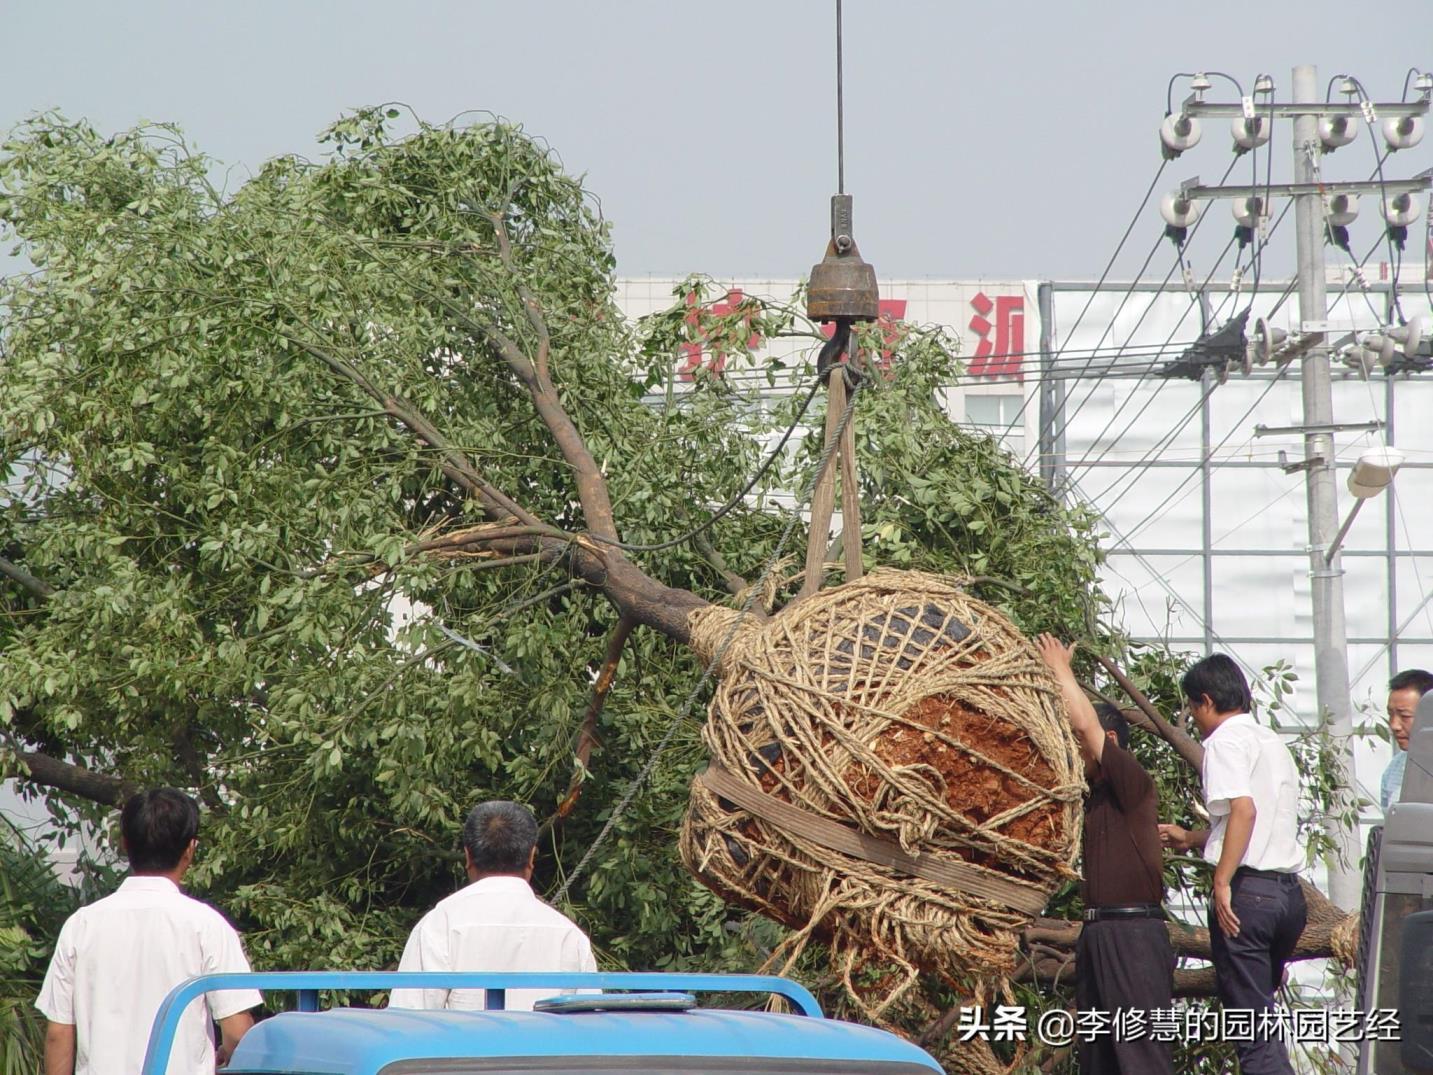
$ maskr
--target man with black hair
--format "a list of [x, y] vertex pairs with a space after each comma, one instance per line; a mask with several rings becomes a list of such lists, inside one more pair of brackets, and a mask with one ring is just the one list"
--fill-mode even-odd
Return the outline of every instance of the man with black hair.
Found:
[[[153, 1020], [165, 996], [181, 982], [201, 974], [249, 972], [238, 934], [216, 910], [183, 894], [179, 886], [195, 855], [200, 813], [192, 798], [172, 788], [160, 788], [138, 793], [125, 802], [121, 815], [122, 842], [131, 871], [115, 893], [75, 912], [62, 927], [36, 1005], [48, 1020], [45, 1048], [45, 1075], [133, 1075], [141, 1068]], [[205, 1075], [216, 1070], [213, 1021], [218, 1021], [222, 1037], [216, 1061], [223, 1064], [253, 1021], [248, 1011], [262, 1002], [254, 989], [211, 993], [187, 1008], [178, 1028], [168, 1070], [175, 1075]]]
[[[1171, 1008], [1174, 959], [1163, 912], [1162, 860], [1157, 823], [1157, 792], [1152, 778], [1128, 750], [1129, 727], [1122, 713], [1106, 703], [1094, 708], [1075, 678], [1071, 665], [1074, 649], [1046, 633], [1038, 639], [1039, 652], [1060, 686], [1065, 708], [1083, 758], [1089, 790], [1085, 805], [1082, 849], [1085, 919], [1076, 948], [1076, 1010], [1105, 1012], [1113, 1020], [1119, 1011], [1138, 1013]], [[1172, 1072], [1172, 1043], [1154, 1040], [1149, 1034], [1110, 1033], [1083, 1037], [1078, 1043], [1080, 1072], [1101, 1075], [1158, 1075]]]
[[[514, 802], [492, 801], [476, 805], [466, 819], [462, 836], [468, 885], [439, 902], [412, 930], [399, 965], [398, 971], [595, 972], [596, 966], [589, 939], [577, 925], [535, 895], [530, 885], [536, 858], [538, 826], [530, 811]], [[395, 989], [390, 995], [389, 1007], [437, 1009], [482, 1009], [485, 1005], [485, 990]], [[534, 1000], [574, 990], [514, 989], [506, 992], [507, 1010], [531, 1010]]]
[[1380, 801], [1385, 814], [1401, 793], [1409, 740], [1417, 708], [1421, 697], [1433, 690], [1433, 674], [1418, 668], [1398, 673], [1390, 680], [1387, 704], [1387, 713], [1390, 727], [1396, 746], [1394, 754], [1382, 777], [1380, 789]]
[[[1203, 791], [1211, 829], [1188, 831], [1176, 825], [1159, 826], [1164, 844], [1178, 850], [1203, 849], [1205, 858], [1215, 865], [1208, 921], [1218, 997], [1226, 1010], [1271, 1011], [1290, 956], [1307, 920], [1306, 902], [1296, 872], [1305, 862], [1296, 831], [1300, 776], [1291, 752], [1275, 731], [1257, 724], [1251, 715], [1252, 701], [1248, 684], [1234, 660], [1219, 653], [1191, 665], [1180, 682], [1187, 706], [1204, 738]], [[1234, 1043], [1243, 1075], [1293, 1074], [1284, 1043], [1262, 1030], [1278, 1027], [1277, 1021], [1256, 1019], [1254, 1040]]]

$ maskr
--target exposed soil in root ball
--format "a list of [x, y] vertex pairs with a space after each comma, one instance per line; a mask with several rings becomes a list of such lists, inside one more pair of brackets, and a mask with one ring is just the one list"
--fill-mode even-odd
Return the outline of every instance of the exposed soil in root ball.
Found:
[[[889, 766], [927, 766], [939, 772], [945, 787], [945, 800], [951, 808], [978, 825], [1027, 802], [1039, 794], [1018, 776], [1048, 790], [1058, 783], [1053, 769], [1035, 748], [1026, 733], [1009, 722], [986, 715], [948, 697], [934, 696], [919, 701], [903, 715], [912, 724], [931, 729], [928, 733], [906, 724], [894, 724], [872, 749]], [[1059, 803], [1050, 801], [997, 827], [1001, 834], [1041, 848], [1054, 844], [1060, 820]], [[972, 849], [956, 849], [971, 861], [989, 865], [993, 858]], [[1019, 777], [999, 771], [976, 754], [997, 763]], [[974, 754], [952, 744], [949, 740], [967, 745]], [[872, 781], [853, 779], [852, 788]]]

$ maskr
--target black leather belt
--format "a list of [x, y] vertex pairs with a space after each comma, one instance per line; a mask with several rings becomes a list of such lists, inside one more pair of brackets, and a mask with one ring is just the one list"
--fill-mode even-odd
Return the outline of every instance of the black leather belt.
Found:
[[1257, 869], [1246, 866], [1239, 866], [1235, 872], [1234, 877], [1246, 876], [1278, 881], [1287, 883], [1292, 880], [1297, 883], [1297, 875], [1289, 872]]
[[1162, 906], [1155, 904], [1137, 904], [1089, 908], [1084, 911], [1084, 921], [1093, 922], [1120, 919], [1162, 919], [1166, 917]]

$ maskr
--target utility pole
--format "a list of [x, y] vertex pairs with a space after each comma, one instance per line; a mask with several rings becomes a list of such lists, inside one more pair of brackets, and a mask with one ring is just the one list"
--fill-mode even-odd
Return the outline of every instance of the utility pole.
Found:
[[1041, 282], [1037, 291], [1040, 322], [1040, 354], [1041, 376], [1039, 387], [1039, 407], [1037, 441], [1039, 473], [1047, 488], [1053, 495], [1060, 496], [1065, 484], [1065, 409], [1066, 383], [1055, 377], [1053, 286], [1048, 282]]
[[[1324, 257], [1326, 199], [1341, 194], [1385, 197], [1429, 189], [1430, 179], [1425, 174], [1410, 180], [1328, 182], [1320, 172], [1325, 149], [1319, 121], [1327, 116], [1345, 124], [1365, 121], [1372, 134], [1377, 118], [1423, 116], [1429, 111], [1433, 80], [1420, 79], [1418, 100], [1382, 103], [1367, 101], [1339, 103], [1320, 100], [1316, 69], [1308, 64], [1293, 69], [1292, 100], [1283, 104], [1267, 99], [1273, 92], [1273, 81], [1262, 75], [1238, 105], [1203, 100], [1211, 82], [1201, 74], [1194, 77], [1191, 96], [1165, 122], [1160, 134], [1167, 158], [1177, 157], [1199, 141], [1196, 117], [1234, 119], [1236, 144], [1248, 151], [1266, 142], [1276, 116], [1293, 120], [1294, 182], [1289, 184], [1202, 186], [1197, 178], [1186, 181], [1161, 209], [1172, 228], [1198, 218], [1193, 204], [1207, 198], [1254, 199], [1254, 215], [1267, 217], [1271, 197], [1291, 197], [1295, 208], [1300, 323], [1279, 360], [1299, 357], [1304, 422], [1293, 430], [1304, 436], [1306, 485], [1316, 691], [1320, 728], [1339, 742], [1338, 757], [1349, 777], [1353, 776], [1352, 729], [1342, 568], [1337, 550], [1338, 514], [1333, 416]], [[1359, 832], [1346, 828], [1337, 816], [1325, 820], [1325, 830], [1337, 853], [1328, 864], [1330, 899], [1344, 910], [1357, 908], [1361, 893]], [[1343, 806], [1352, 806], [1352, 792], [1345, 788]], [[1266, 349], [1259, 362], [1270, 360]]]
[[[1341, 744], [1338, 758], [1351, 778], [1354, 764], [1350, 740], [1353, 730], [1348, 672], [1343, 575], [1339, 554], [1326, 562], [1326, 553], [1339, 527], [1329, 350], [1322, 334], [1302, 358], [1301, 377], [1305, 449], [1307, 512], [1317, 706], [1325, 730]], [[1325, 220], [1321, 194], [1315, 191], [1294, 195], [1300, 318], [1304, 327], [1327, 320], [1324, 244]], [[1357, 909], [1361, 897], [1360, 833], [1347, 827], [1339, 818], [1325, 820], [1326, 833], [1336, 847], [1339, 861], [1329, 862], [1329, 896], [1343, 910]], [[1300, 185], [1318, 182], [1323, 146], [1318, 133], [1318, 112], [1308, 111], [1294, 116], [1294, 181]], [[1293, 68], [1293, 103], [1319, 106], [1316, 69], [1309, 64]], [[1343, 806], [1351, 805], [1352, 794], [1345, 790]]]

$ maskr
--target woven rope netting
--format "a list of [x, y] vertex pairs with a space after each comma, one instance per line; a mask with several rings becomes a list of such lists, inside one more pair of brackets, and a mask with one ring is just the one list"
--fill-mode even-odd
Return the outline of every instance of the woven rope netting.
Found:
[[[1056, 689], [1033, 647], [1000, 613], [965, 593], [953, 580], [919, 573], [878, 570], [864, 579], [810, 596], [771, 620], [740, 629], [723, 653], [704, 737], [713, 767], [694, 782], [679, 848], [688, 867], [723, 899], [770, 916], [794, 930], [770, 961], [788, 970], [809, 941], [824, 942], [851, 997], [876, 1019], [925, 972], [963, 989], [992, 987], [1015, 969], [1020, 931], [1071, 871], [1081, 820], [1082, 769]], [[693, 615], [693, 645], [708, 662], [730, 632], [735, 612], [711, 606]], [[864, 846], [848, 854], [832, 834], [856, 833]], [[882, 863], [902, 854], [906, 870]]]

